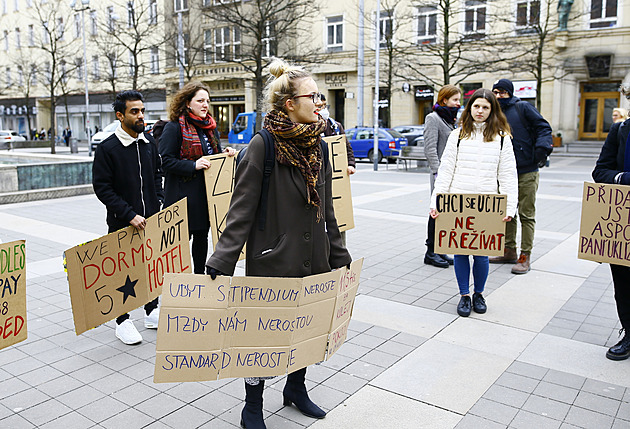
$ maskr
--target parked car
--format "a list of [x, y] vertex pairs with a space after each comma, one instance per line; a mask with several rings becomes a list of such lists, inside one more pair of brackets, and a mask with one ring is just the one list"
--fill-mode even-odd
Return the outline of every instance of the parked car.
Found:
[[[115, 132], [116, 129], [121, 122], [117, 120], [108, 125], [103, 129], [98, 132], [92, 136], [91, 143], [90, 142], [92, 151], [95, 151], [98, 144]], [[145, 132], [150, 132], [157, 121], [158, 120], [145, 120]]]
[[[346, 135], [349, 140], [356, 158], [367, 158], [373, 162], [374, 134], [374, 128], [352, 128], [346, 130]], [[401, 135], [398, 131], [388, 128], [379, 128], [378, 132], [379, 136], [379, 144], [378, 163], [385, 157], [391, 157], [399, 154], [401, 146], [407, 146], [407, 139]]]
[[407, 140], [409, 146], [415, 146], [419, 143], [423, 143], [424, 139], [423, 135], [424, 133], [424, 124], [422, 125], [406, 125], [393, 127], [393, 129], [397, 131], [404, 136]]
[[0, 130], [0, 147], [8, 150], [11, 149], [13, 142], [24, 141], [27, 139], [19, 135], [16, 131], [10, 130]]

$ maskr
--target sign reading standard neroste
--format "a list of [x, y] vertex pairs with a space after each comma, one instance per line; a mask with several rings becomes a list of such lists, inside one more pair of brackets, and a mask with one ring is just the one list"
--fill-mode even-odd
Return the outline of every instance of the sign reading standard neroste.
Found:
[[344, 268], [327, 273], [302, 278], [218, 277], [213, 281], [210, 276], [187, 274], [166, 274], [158, 332], [154, 382], [205, 381], [231, 377], [264, 376], [282, 375], [321, 361], [334, 354], [345, 340], [359, 281], [363, 259], [352, 262], [350, 269]]
[[435, 252], [439, 254], [447, 253], [461, 255], [502, 256], [504, 251], [505, 223], [503, 219], [506, 215], [507, 196], [502, 194], [465, 194], [450, 193], [446, 194], [438, 194], [436, 202], [439, 215], [436, 219], [435, 244]]
[[595, 183], [584, 182], [578, 258], [588, 260], [630, 266], [630, 186]]

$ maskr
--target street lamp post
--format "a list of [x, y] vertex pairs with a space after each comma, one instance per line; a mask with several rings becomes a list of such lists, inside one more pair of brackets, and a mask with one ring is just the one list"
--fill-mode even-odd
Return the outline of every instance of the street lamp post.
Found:
[[[80, 0], [83, 7], [79, 10], [81, 13], [82, 38], [83, 46], [83, 59], [84, 63], [83, 66], [85, 90], [85, 114], [86, 116], [85, 123], [87, 135], [88, 150], [89, 156], [92, 156], [92, 150], [90, 141], [91, 139], [91, 130], [89, 112], [89, 99], [88, 76], [87, 52], [86, 47], [85, 27], [84, 12], [89, 9], [89, 4], [90, 0]], [[72, 0], [70, 7], [74, 9], [76, 5], [76, 0]]]

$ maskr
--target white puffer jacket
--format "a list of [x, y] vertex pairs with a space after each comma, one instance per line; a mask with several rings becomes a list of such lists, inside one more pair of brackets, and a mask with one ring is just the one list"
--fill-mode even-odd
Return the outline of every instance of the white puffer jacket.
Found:
[[471, 137], [462, 140], [457, 148], [460, 129], [454, 130], [450, 135], [442, 156], [433, 194], [431, 196], [430, 208], [436, 209], [436, 194], [441, 193], [469, 193], [473, 194], [494, 193], [507, 194], [507, 215], [514, 217], [516, 213], [518, 197], [518, 182], [516, 164], [511, 140], [509, 136], [504, 137], [503, 147], [501, 151], [501, 137], [497, 135], [493, 142], [483, 142], [483, 131], [485, 124], [474, 123], [475, 128]]

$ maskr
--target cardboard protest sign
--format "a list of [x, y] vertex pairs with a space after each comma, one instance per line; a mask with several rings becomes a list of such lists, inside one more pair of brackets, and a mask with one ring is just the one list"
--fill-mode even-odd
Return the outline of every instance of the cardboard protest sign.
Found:
[[[327, 273], [300, 278], [228, 277], [219, 276], [213, 281], [210, 276], [186, 274], [166, 274], [158, 332], [154, 382], [207, 381], [219, 378], [282, 375], [325, 359], [332, 329], [348, 328], [363, 261], [359, 259], [351, 264], [350, 269], [344, 268]], [[337, 335], [334, 342], [336, 352], [345, 338]]]
[[25, 240], [20, 240], [0, 244], [0, 350], [27, 339], [26, 292], [26, 266]]
[[505, 223], [502, 219], [506, 216], [507, 196], [502, 194], [466, 194], [446, 193], [437, 195], [437, 210], [440, 215], [436, 218], [435, 245], [435, 252], [439, 254], [479, 255], [488, 256], [502, 256], [504, 252]]
[[587, 260], [630, 266], [630, 186], [584, 182], [578, 257]]
[[332, 190], [335, 215], [340, 231], [345, 231], [354, 228], [354, 222], [350, 179], [347, 169], [348, 165], [346, 135], [342, 134], [340, 135], [325, 137], [324, 140], [329, 144], [329, 156], [332, 169]]
[[97, 239], [66, 250], [65, 257], [75, 328], [77, 335], [141, 306], [154, 299], [162, 293], [163, 277], [165, 273], [191, 272], [186, 198], [176, 203], [148, 218], [144, 231], [130, 226]]
[[[210, 167], [204, 171], [204, 175], [206, 186], [206, 190], [210, 220], [210, 228], [213, 246], [213, 250], [215, 249], [219, 239], [226, 225], [227, 217], [231, 199], [234, 189], [234, 180], [236, 168], [236, 156], [231, 157], [224, 153], [205, 157], [210, 163]], [[245, 245], [241, 251], [239, 259], [240, 260], [245, 258]]]

